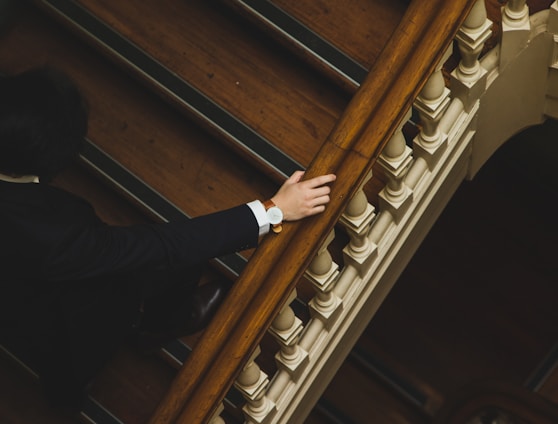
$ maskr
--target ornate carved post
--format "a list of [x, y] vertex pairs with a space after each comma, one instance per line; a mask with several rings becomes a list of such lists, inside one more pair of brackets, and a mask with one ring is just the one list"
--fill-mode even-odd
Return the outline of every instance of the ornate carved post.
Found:
[[225, 420], [220, 416], [222, 413], [224, 409], [223, 403], [220, 403], [220, 404], [216, 411], [211, 419], [210, 418], [209, 424], [225, 424]]
[[346, 229], [350, 237], [350, 242], [343, 250], [345, 263], [353, 266], [359, 271], [359, 275], [362, 276], [368, 271], [375, 256], [377, 246], [370, 242], [368, 235], [371, 225], [376, 215], [375, 209], [369, 202], [363, 190], [363, 186], [372, 178], [372, 172], [370, 172], [365, 179], [359, 189], [348, 204], [340, 220]]
[[499, 69], [501, 70], [527, 45], [530, 33], [529, 9], [525, 0], [509, 0], [502, 9], [502, 38], [500, 46], [500, 60]]
[[403, 180], [408, 169], [412, 161], [412, 149], [407, 146], [402, 130], [404, 123], [410, 118], [411, 112], [409, 111], [396, 131], [380, 156], [378, 162], [383, 168], [388, 180], [386, 187], [379, 194], [381, 211], [386, 210], [390, 212], [396, 223], [400, 221], [411, 201], [411, 190], [405, 185]]
[[461, 60], [457, 68], [452, 72], [451, 87], [452, 94], [460, 99], [463, 103], [466, 112], [470, 111], [478, 99], [484, 91], [486, 86], [487, 71], [482, 68], [478, 59], [486, 40], [490, 37], [491, 33], [492, 22], [487, 17], [484, 0], [477, 0], [464, 24], [457, 33], [456, 38], [461, 56]]
[[420, 133], [415, 137], [413, 151], [416, 158], [421, 157], [425, 160], [430, 171], [435, 166], [440, 156], [447, 146], [447, 134], [441, 133], [439, 124], [443, 114], [449, 106], [450, 100], [450, 90], [445, 86], [445, 82], [442, 71], [443, 63], [451, 56], [452, 50], [448, 49], [443, 58], [438, 65], [414, 103], [414, 107], [419, 113], [421, 119], [422, 129]]
[[332, 325], [340, 310], [341, 300], [332, 291], [332, 290], [339, 274], [338, 265], [333, 261], [329, 252], [327, 249], [329, 245], [334, 239], [335, 235], [334, 231], [332, 231], [315, 257], [306, 273], [307, 278], [312, 282], [317, 294], [309, 303], [310, 312], [313, 318], [318, 318], [328, 328]]
[[296, 291], [293, 291], [286, 305], [273, 322], [269, 330], [270, 332], [278, 342], [281, 348], [275, 357], [278, 367], [288, 373], [293, 381], [296, 381], [304, 367], [308, 362], [308, 353], [299, 346], [298, 342], [303, 329], [302, 321], [295, 315], [292, 309], [289, 305], [296, 297]]
[[248, 422], [258, 424], [267, 422], [276, 412], [275, 404], [265, 396], [265, 391], [269, 383], [268, 377], [260, 368], [255, 361], [256, 357], [261, 353], [261, 348], [258, 346], [245, 366], [234, 384], [248, 403], [242, 408]]

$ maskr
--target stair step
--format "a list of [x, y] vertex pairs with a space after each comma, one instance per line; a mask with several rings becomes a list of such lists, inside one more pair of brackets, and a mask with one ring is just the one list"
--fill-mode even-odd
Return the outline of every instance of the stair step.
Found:
[[[230, 13], [229, 9], [200, 1], [178, 2], [171, 0], [156, 3], [148, 2], [104, 2], [93, 0], [81, 0], [78, 7], [70, 7], [73, 3], [63, 0], [46, 0], [36, 2], [88, 38], [90, 42], [113, 55], [116, 60], [143, 79], [154, 83], [162, 94], [211, 131], [219, 134], [243, 153], [251, 156], [260, 166], [273, 174], [281, 174], [283, 178], [294, 170], [308, 165], [346, 105], [348, 97], [333, 89], [328, 81], [318, 77], [301, 62], [277, 52], [267, 39]], [[278, 149], [293, 162], [280, 166], [274, 158]], [[195, 105], [187, 96], [196, 93]], [[152, 22], [165, 22], [165, 25], [153, 25]], [[142, 62], [144, 57], [152, 58], [147, 63]], [[167, 70], [159, 76], [163, 64]], [[99, 25], [98, 20], [105, 22], [107, 26]], [[97, 24], [87, 25], [92, 19]]]
[[368, 73], [385, 44], [401, 20], [408, 5], [408, 0], [389, 0], [373, 1], [367, 0], [349, 1], [329, 0], [318, 2], [307, 0], [294, 2], [286, 0], [261, 1], [249, 0], [226, 0], [226, 3], [246, 16], [257, 25], [267, 31], [281, 43], [293, 49], [302, 57], [321, 71], [325, 72], [341, 86], [353, 91], [358, 87]]
[[90, 104], [90, 118], [89, 139], [105, 153], [119, 163], [179, 209], [190, 216], [197, 216], [237, 205], [255, 199], [268, 197], [278, 188], [276, 183], [262, 175], [260, 171], [244, 161], [206, 132], [202, 131], [193, 123], [186, 120], [170, 106], [145, 90], [121, 71], [105, 61], [57, 25], [32, 8], [26, 7], [15, 22], [10, 32], [0, 41], [0, 70], [9, 73], [46, 63], [64, 70], [74, 78], [83, 90]]

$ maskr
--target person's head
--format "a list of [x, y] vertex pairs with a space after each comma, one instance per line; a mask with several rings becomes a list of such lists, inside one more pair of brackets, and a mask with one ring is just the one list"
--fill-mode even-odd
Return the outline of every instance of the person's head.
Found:
[[70, 165], [79, 156], [87, 130], [88, 111], [83, 97], [74, 82], [62, 72], [51, 68], [37, 68], [12, 76], [0, 76], [0, 173], [15, 175], [37, 175], [43, 180], [49, 180]]

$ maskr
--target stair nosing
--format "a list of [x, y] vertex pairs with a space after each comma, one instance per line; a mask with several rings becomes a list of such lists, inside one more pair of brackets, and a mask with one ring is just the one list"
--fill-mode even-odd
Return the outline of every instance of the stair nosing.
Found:
[[80, 413], [81, 418], [86, 420], [92, 424], [125, 424], [120, 420], [107, 409], [92, 397], [88, 396], [82, 409]]
[[368, 69], [322, 37], [288, 13], [268, 0], [234, 0], [238, 3], [241, 3], [245, 9], [249, 10], [253, 15], [270, 24], [274, 29], [325, 65], [336, 72], [341, 78], [345, 79], [354, 87], [358, 88], [368, 73]]
[[122, 62], [146, 78], [202, 121], [221, 132], [224, 136], [242, 150], [284, 178], [288, 177], [298, 170], [304, 169], [304, 166], [282, 151], [236, 117], [214, 102], [208, 97], [179, 77], [168, 68], [127, 39], [101, 21], [79, 4], [66, 0], [38, 0], [43, 6], [72, 24], [76, 28], [115, 55], [119, 57]]

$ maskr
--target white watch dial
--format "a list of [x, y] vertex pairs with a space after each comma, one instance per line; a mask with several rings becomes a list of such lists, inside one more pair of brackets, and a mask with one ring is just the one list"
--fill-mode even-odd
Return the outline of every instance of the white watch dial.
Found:
[[267, 210], [267, 216], [269, 221], [271, 225], [275, 225], [280, 224], [283, 220], [283, 214], [281, 210], [277, 206], [273, 206]]

